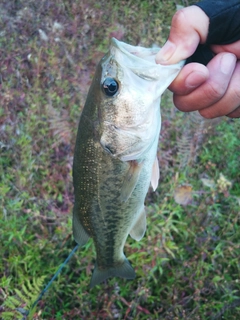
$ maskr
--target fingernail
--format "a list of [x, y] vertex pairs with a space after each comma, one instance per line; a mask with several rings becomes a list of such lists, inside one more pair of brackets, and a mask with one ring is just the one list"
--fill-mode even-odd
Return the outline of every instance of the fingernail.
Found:
[[223, 55], [220, 64], [220, 68], [222, 73], [227, 75], [228, 74], [232, 73], [233, 70], [235, 66], [236, 62], [236, 56], [233, 54], [227, 53]]
[[173, 43], [169, 41], [168, 40], [156, 56], [156, 62], [161, 64], [162, 62], [163, 64], [165, 63], [171, 58], [174, 53], [176, 49], [176, 45]]
[[197, 87], [207, 80], [208, 76], [209, 75], [202, 72], [196, 71], [191, 73], [190, 73], [186, 79], [185, 82], [186, 87], [191, 88], [195, 88]]

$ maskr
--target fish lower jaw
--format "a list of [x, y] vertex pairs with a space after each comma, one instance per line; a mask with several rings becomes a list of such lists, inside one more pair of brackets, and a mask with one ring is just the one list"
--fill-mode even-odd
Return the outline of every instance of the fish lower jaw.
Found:
[[116, 154], [114, 148], [110, 145], [106, 143], [103, 139], [100, 139], [100, 144], [104, 151], [105, 152], [110, 155], [114, 158], [116, 158]]

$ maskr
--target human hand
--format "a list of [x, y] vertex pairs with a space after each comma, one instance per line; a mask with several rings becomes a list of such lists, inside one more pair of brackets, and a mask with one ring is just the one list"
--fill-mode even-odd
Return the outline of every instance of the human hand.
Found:
[[[187, 112], [198, 110], [201, 115], [206, 118], [213, 118], [226, 115], [233, 118], [240, 116], [240, 41], [225, 45], [211, 45], [211, 50], [216, 54], [206, 66], [199, 63], [190, 63], [184, 66], [178, 76], [168, 88], [174, 93], [173, 97], [174, 103], [179, 110]], [[203, 10], [196, 6], [190, 6], [179, 11], [174, 15], [168, 40], [156, 57], [156, 62], [164, 65], [176, 63], [191, 56], [195, 51], [199, 44], [204, 44], [207, 40], [209, 29], [209, 17], [205, 14]]]

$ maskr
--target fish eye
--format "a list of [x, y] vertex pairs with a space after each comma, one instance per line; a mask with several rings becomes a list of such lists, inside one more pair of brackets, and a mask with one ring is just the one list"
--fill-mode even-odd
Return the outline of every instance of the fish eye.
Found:
[[117, 92], [119, 88], [119, 84], [118, 83], [115, 79], [111, 78], [106, 78], [103, 83], [102, 86], [102, 88], [105, 94], [110, 97], [114, 96]]

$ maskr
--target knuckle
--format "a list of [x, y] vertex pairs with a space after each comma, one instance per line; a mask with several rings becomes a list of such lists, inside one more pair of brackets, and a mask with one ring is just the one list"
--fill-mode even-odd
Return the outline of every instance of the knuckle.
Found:
[[240, 105], [240, 86], [238, 85], [236, 86], [234, 86], [233, 90], [232, 88], [232, 93], [233, 97], [236, 102], [239, 102]]
[[185, 18], [184, 9], [181, 9], [177, 11], [174, 15], [172, 19], [172, 25], [174, 25], [176, 27], [180, 25], [181, 26], [184, 21], [185, 23]]
[[191, 103], [189, 108], [189, 104], [186, 98], [184, 97], [186, 96], [182, 96], [174, 94], [173, 96], [173, 100], [174, 104], [178, 110], [182, 111], [183, 112], [193, 111], [191, 109]]
[[236, 65], [235, 70], [233, 74], [231, 82], [229, 86], [230, 91], [231, 89], [232, 96], [235, 102], [239, 105], [240, 105], [240, 88], [239, 84], [240, 80], [240, 61], [238, 61]]
[[210, 82], [205, 90], [205, 92], [204, 93], [207, 100], [212, 101], [212, 103], [217, 101], [221, 98], [222, 98], [226, 91], [226, 87], [225, 84], [221, 84], [217, 82]]
[[240, 105], [239, 107], [234, 110], [234, 111], [227, 115], [229, 118], [240, 118]]
[[[185, 41], [189, 41], [191, 40], [191, 37], [188, 36], [192, 28], [193, 29], [191, 25], [189, 25], [189, 20], [187, 16], [186, 18], [186, 11], [185, 13], [186, 8], [185, 8], [177, 11], [174, 15], [172, 19], [171, 27], [171, 31], [175, 31], [176, 35], [179, 35], [181, 39], [185, 39]], [[171, 32], [170, 31], [170, 36], [171, 34]], [[190, 38], [190, 40], [188, 39]]]
[[215, 115], [211, 112], [210, 108], [205, 108], [207, 109], [203, 109], [198, 111], [201, 116], [206, 119], [212, 119], [216, 117], [216, 115]]

